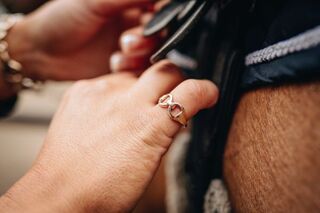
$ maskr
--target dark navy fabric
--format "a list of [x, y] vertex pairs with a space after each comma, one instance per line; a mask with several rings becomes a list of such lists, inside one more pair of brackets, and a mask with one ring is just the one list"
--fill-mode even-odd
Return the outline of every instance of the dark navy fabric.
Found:
[[314, 80], [319, 79], [320, 75], [320, 45], [313, 48], [299, 52], [277, 59], [270, 62], [260, 64], [247, 67], [243, 75], [242, 82], [242, 88], [247, 89], [264, 86], [271, 85], [276, 85], [288, 82], [295, 82], [309, 80]]
[[247, 54], [274, 44], [281, 41], [286, 40], [315, 27], [320, 25], [320, 1], [316, 0], [279, 0], [259, 1], [257, 0], [255, 4], [255, 9], [251, 16], [245, 44]]
[[[268, 1], [256, 1], [255, 11], [252, 15], [252, 20], [247, 35], [245, 44], [246, 48], [246, 54], [262, 49], [277, 43], [291, 38], [315, 27], [320, 25], [320, 1], [316, 0], [272, 0]], [[242, 78], [242, 88], [249, 89], [254, 89], [255, 87], [281, 84], [292, 81], [298, 81], [310, 79], [310, 77], [318, 78], [320, 69], [320, 46], [292, 54], [264, 63], [247, 67]]]

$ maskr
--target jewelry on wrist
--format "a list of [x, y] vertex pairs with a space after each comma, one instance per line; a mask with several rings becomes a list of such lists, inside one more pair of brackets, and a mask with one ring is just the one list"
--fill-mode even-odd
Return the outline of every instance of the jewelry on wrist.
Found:
[[0, 60], [2, 64], [3, 75], [6, 83], [15, 91], [19, 91], [23, 89], [33, 89], [37, 90], [41, 88], [42, 82], [34, 80], [25, 76], [21, 71], [23, 70], [23, 66], [17, 61], [11, 58], [9, 54], [9, 46], [6, 38], [9, 32], [16, 23], [23, 19], [23, 14], [4, 14], [0, 16]]

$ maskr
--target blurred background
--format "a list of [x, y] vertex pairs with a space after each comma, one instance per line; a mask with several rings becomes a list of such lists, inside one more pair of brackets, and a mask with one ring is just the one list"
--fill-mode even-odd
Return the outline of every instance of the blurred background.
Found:
[[9, 11], [13, 13], [18, 13], [16, 12], [23, 13], [28, 13], [30, 12], [44, 3], [48, 1], [49, 0], [0, 0], [0, 3]]
[[[0, 120], [0, 196], [30, 168], [40, 149], [43, 141], [50, 121], [62, 95], [65, 89], [68, 87], [69, 83], [48, 83], [41, 92], [26, 91], [21, 93], [15, 109], [12, 115], [8, 118]], [[1, 12], [8, 12], [15, 13], [19, 12], [28, 13], [45, 2], [45, 0], [0, 0], [1, 6]]]
[[43, 90], [39, 92], [27, 91], [22, 92], [20, 96], [13, 114], [8, 118], [0, 120], [0, 196], [30, 168], [40, 149], [43, 141], [50, 121], [64, 91], [68, 87], [69, 83], [48, 83]]

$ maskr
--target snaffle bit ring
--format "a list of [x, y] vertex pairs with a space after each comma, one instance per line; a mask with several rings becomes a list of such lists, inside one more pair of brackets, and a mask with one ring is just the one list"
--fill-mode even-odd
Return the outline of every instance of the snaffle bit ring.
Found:
[[171, 119], [179, 123], [184, 127], [187, 127], [188, 122], [185, 114], [185, 110], [183, 106], [181, 104], [174, 102], [173, 97], [171, 94], [166, 94], [161, 97], [158, 102], [158, 105], [163, 108], [166, 108], [169, 116]]

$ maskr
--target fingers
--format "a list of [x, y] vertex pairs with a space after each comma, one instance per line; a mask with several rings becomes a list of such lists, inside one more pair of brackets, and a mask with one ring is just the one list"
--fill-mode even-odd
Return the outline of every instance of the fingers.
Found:
[[154, 36], [146, 37], [143, 36], [143, 28], [141, 27], [137, 27], [129, 30], [125, 32], [121, 35], [120, 41], [120, 45], [121, 49], [124, 53], [128, 53], [136, 51], [145, 52], [151, 53], [158, 45], [159, 40], [158, 36]]
[[140, 23], [143, 25], [147, 24], [147, 23], [152, 19], [153, 15], [152, 13], [144, 13], [146, 14], [142, 14], [142, 16], [140, 18]]
[[137, 83], [133, 88], [136, 93], [143, 93], [143, 97], [152, 103], [156, 102], [160, 96], [164, 95], [164, 94], [169, 92], [185, 79], [184, 78], [179, 68], [178, 68], [168, 60], [164, 60], [154, 65], [146, 71], [143, 74], [139, 79]]
[[[171, 93], [173, 97], [174, 102], [181, 104], [184, 107], [186, 119], [189, 120], [196, 114], [201, 110], [207, 108], [212, 107], [216, 102], [218, 98], [218, 89], [211, 81], [205, 80], [186, 80], [174, 89]], [[154, 121], [157, 122], [158, 128], [165, 132], [163, 133], [169, 137], [173, 137], [182, 125], [174, 121], [168, 116], [166, 109], [162, 108], [158, 106], [155, 106], [155, 118], [159, 118]]]
[[142, 11], [138, 8], [132, 8], [134, 9], [129, 9], [124, 11], [122, 14], [122, 19], [121, 17], [123, 24], [123, 29], [127, 29], [132, 28], [139, 25], [141, 20], [141, 16], [143, 15]]
[[111, 56], [110, 61], [110, 69], [114, 72], [133, 71], [138, 74], [141, 70], [145, 70], [148, 67], [149, 63], [149, 58], [144, 55], [143, 53], [139, 53], [123, 54], [120, 52], [116, 52]]
[[218, 90], [216, 86], [212, 82], [208, 80], [195, 80], [191, 79], [185, 81], [175, 88], [171, 93], [175, 97], [175, 101], [185, 106], [185, 111], [187, 119], [189, 119], [195, 115], [199, 110], [211, 107], [215, 104], [218, 98]]
[[149, 58], [160, 43], [160, 39], [159, 36], [144, 37], [142, 33], [143, 29], [142, 27], [137, 27], [127, 31], [123, 33], [120, 39], [120, 43], [121, 51], [113, 55], [110, 60], [110, 67], [113, 72], [125, 71], [132, 70], [142, 70], [149, 66], [150, 66]]

